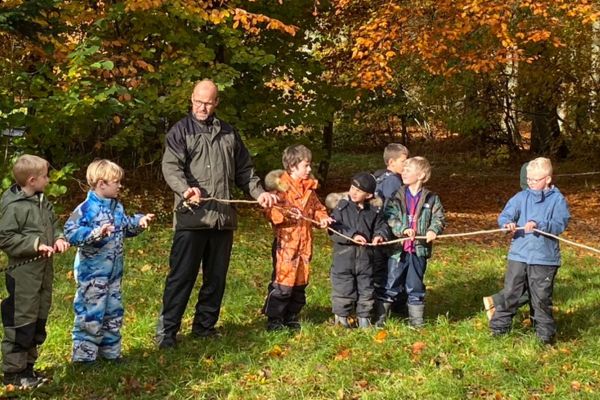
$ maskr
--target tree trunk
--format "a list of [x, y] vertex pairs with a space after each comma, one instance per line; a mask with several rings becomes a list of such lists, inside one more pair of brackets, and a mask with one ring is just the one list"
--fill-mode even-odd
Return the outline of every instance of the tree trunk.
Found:
[[565, 158], [568, 152], [565, 144], [562, 140], [557, 110], [557, 106], [549, 104], [547, 101], [537, 101], [533, 110], [531, 140], [531, 150], [534, 154], [543, 155], [552, 155], [561, 158]]
[[408, 147], [409, 143], [409, 135], [407, 127], [407, 116], [403, 113], [400, 117], [401, 122], [402, 142], [403, 145]]
[[325, 151], [325, 157], [320, 161], [319, 165], [318, 172], [322, 180], [324, 188], [326, 185], [332, 153], [333, 143], [333, 114], [330, 120], [324, 125], [323, 130], [323, 148]]

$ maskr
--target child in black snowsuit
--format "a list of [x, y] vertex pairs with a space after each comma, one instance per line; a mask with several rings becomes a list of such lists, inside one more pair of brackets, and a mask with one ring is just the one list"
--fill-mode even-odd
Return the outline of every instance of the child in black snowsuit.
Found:
[[334, 243], [333, 256], [333, 263], [331, 271], [332, 297], [332, 306], [335, 317], [335, 323], [347, 327], [351, 327], [348, 319], [355, 309], [359, 327], [365, 328], [370, 326], [370, 315], [372, 311], [374, 302], [373, 265], [373, 247], [363, 246], [368, 243], [377, 244], [384, 241], [390, 236], [389, 229], [379, 212], [379, 207], [367, 201], [373, 197], [376, 185], [375, 178], [368, 173], [359, 173], [352, 178], [351, 186], [346, 199], [342, 198], [332, 212], [332, 217], [335, 221], [331, 228], [353, 239], [357, 244], [337, 234], [329, 233]]

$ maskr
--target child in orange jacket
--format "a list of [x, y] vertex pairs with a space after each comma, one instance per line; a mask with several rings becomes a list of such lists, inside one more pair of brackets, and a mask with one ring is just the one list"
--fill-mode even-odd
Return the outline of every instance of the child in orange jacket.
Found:
[[273, 227], [275, 236], [272, 249], [273, 265], [272, 280], [268, 287], [268, 293], [262, 312], [268, 317], [267, 331], [279, 330], [285, 327], [292, 329], [300, 329], [298, 314], [306, 302], [305, 290], [309, 279], [309, 266], [312, 255], [312, 222], [306, 219], [318, 221], [320, 228], [326, 228], [333, 220], [328, 216], [325, 206], [321, 204], [315, 192], [319, 182], [310, 175], [312, 155], [310, 150], [302, 145], [291, 145], [284, 150], [282, 161], [285, 171], [272, 171], [266, 179], [266, 185], [270, 190], [274, 190], [280, 200], [277, 205], [266, 210], [266, 215]]

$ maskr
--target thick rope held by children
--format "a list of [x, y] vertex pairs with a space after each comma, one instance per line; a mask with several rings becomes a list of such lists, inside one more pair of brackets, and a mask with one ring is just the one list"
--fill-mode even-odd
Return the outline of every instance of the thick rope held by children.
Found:
[[[474, 236], [502, 232], [509, 232], [510, 230], [506, 228], [497, 228], [499, 229], [482, 230], [470, 232], [437, 235], [436, 239], [453, 238]], [[376, 244], [369, 243], [363, 244], [327, 226], [327, 230], [355, 244], [365, 246], [383, 246], [402, 243], [412, 239], [408, 237], [397, 239]], [[600, 254], [600, 249], [574, 242], [546, 232], [536, 229], [532, 229], [537, 233], [589, 251]], [[285, 211], [289, 215], [295, 218], [304, 220], [312, 223], [318, 226], [320, 225], [319, 221], [306, 217], [301, 214], [300, 210], [287, 208], [280, 206], [273, 206]], [[229, 204], [232, 203], [257, 204], [258, 202], [254, 200], [228, 200], [212, 198], [204, 198], [200, 201], [206, 201], [210, 200]], [[197, 207], [199, 203], [191, 203], [184, 201], [185, 208]], [[417, 236], [413, 239], [426, 240], [426, 236]], [[517, 227], [516, 230], [521, 230], [525, 227]]]
[[[327, 230], [359, 246], [365, 246], [376, 247], [402, 243], [412, 238], [407, 237], [395, 239], [377, 244], [367, 243], [363, 244], [327, 226]], [[442, 234], [437, 236], [436, 239], [453, 238], [475, 236], [503, 232], [509, 232], [510, 230], [506, 228], [499, 228], [497, 229], [483, 230], [468, 232], [449, 234]], [[593, 247], [578, 243], [537, 229], [533, 229], [534, 232], [595, 253], [600, 254], [600, 250]], [[319, 221], [303, 216], [299, 209], [275, 205], [274, 207], [279, 209], [294, 218], [304, 220], [318, 226], [320, 225]], [[42, 259], [44, 255], [37, 256], [20, 262], [15, 264], [0, 268], [0, 273], [5, 272], [26, 264]], [[204, 198], [200, 201], [215, 201], [228, 204], [236, 203], [251, 204], [257, 204], [258, 202], [254, 200], [229, 200], [213, 198]], [[173, 211], [177, 212], [186, 209], [193, 213], [195, 208], [200, 204], [185, 201]], [[98, 239], [98, 237], [94, 237], [74, 246], [76, 247]], [[417, 236], [412, 239], [418, 240], [426, 240], [426, 236]], [[523, 230], [525, 227], [517, 227], [516, 230]]]

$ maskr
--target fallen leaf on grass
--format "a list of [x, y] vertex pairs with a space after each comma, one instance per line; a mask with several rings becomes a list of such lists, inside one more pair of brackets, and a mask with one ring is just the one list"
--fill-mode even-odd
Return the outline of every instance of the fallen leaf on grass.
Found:
[[346, 348], [344, 348], [337, 353], [334, 359], [337, 361], [344, 360], [348, 359], [349, 358], [351, 354], [351, 350]]
[[544, 392], [550, 394], [555, 392], [555, 385], [553, 384], [547, 384], [543, 389]]
[[572, 381], [570, 386], [573, 391], [580, 391], [581, 389], [581, 383], [578, 381]]
[[374, 337], [374, 341], [378, 343], [383, 343], [386, 339], [388, 335], [388, 332], [385, 330], [380, 330]]
[[202, 363], [207, 366], [210, 366], [214, 364], [214, 358], [211, 356], [207, 356], [202, 359]]
[[73, 280], [74, 278], [74, 272], [71, 270], [66, 273], [66, 276], [67, 280]]
[[369, 383], [368, 381], [363, 379], [356, 382], [356, 383], [361, 389], [365, 389], [368, 385]]
[[275, 345], [268, 353], [269, 356], [274, 357], [282, 357], [284, 354], [285, 356], [285, 351], [278, 345]]
[[422, 342], [414, 342], [412, 346], [412, 350], [411, 350], [413, 355], [417, 355], [421, 354], [423, 350], [427, 347], [426, 343]]
[[153, 267], [149, 264], [145, 264], [141, 267], [140, 271], [143, 272], [147, 272], [151, 270], [152, 268]]
[[265, 367], [266, 368], [261, 369], [259, 373], [259, 377], [260, 376], [265, 379], [270, 379], [272, 376], [272, 372], [269, 368]]
[[134, 394], [139, 393], [142, 388], [142, 386], [138, 380], [135, 377], [131, 376], [126, 376], [121, 379], [121, 382], [124, 387], [124, 391], [130, 395]]

